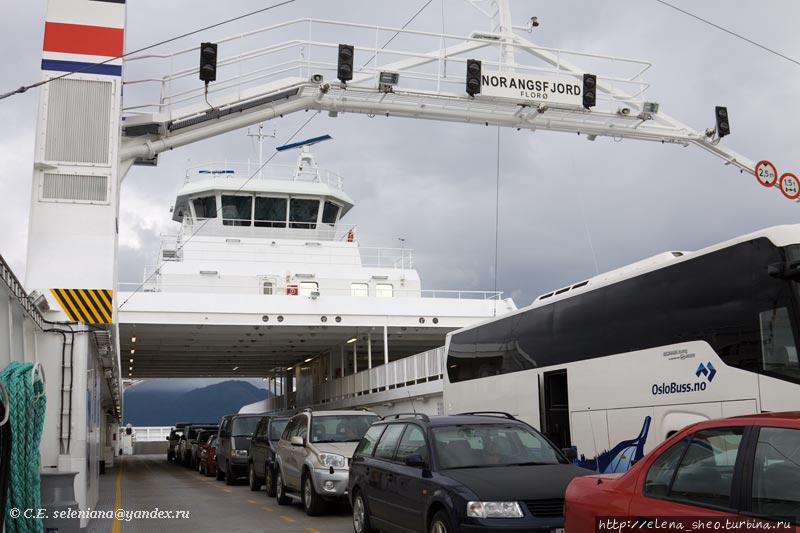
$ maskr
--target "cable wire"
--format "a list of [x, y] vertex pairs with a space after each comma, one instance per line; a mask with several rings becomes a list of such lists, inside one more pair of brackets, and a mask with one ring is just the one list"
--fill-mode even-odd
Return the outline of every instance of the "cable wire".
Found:
[[800, 61], [794, 59], [784, 54], [748, 38], [729, 29], [710, 21], [695, 14], [680, 8], [663, 0], [654, 0], [660, 3], [675, 10], [698, 20], [738, 38], [743, 40], [766, 51], [793, 63], [796, 65], [800, 66]]
[[[497, 126], [497, 139], [496, 162], [496, 184], [495, 227], [494, 269], [494, 293], [497, 294], [498, 264], [499, 234], [499, 202], [500, 180], [500, 150], [501, 146], [500, 139], [500, 126]], [[494, 316], [497, 316], [497, 303], [494, 304]]]
[[[119, 305], [118, 309], [122, 309], [126, 303], [148, 283], [154, 276], [160, 272], [160, 268], [167, 262], [162, 260], [153, 271], [142, 283], [138, 285], [130, 295]], [[199, 227], [192, 232], [186, 240], [182, 241], [180, 245], [176, 247], [175, 253], [178, 253], [200, 231], [201, 231], [208, 222], [215, 219], [222, 210], [222, 206], [220, 205], [213, 218], [206, 218]], [[260, 175], [261, 170], [279, 153], [276, 149], [273, 154], [265, 161], [246, 179], [242, 185], [235, 190], [229, 193], [234, 195], [242, 190], [256, 175]], [[310, 117], [290, 136], [281, 144], [284, 145], [289, 143], [316, 117], [321, 113], [318, 111]]]
[[[431, 4], [433, 0], [428, 0], [397, 32], [382, 45], [380, 49], [382, 50], [396, 38], [402, 30], [406, 29], [406, 27], [414, 21], [418, 15], [419, 15]], [[365, 68], [372, 60], [376, 58], [377, 52], [371, 56], [372, 57], [363, 64], [361, 68]]]
[[284, 1], [253, 11], [197, 29], [127, 52], [119, 56], [113, 57], [101, 62], [88, 65], [80, 69], [68, 72], [28, 85], [22, 86], [15, 90], [0, 94], [0, 100], [5, 99], [17, 94], [21, 94], [29, 90], [49, 83], [56, 80], [62, 79], [74, 74], [80, 73], [98, 66], [144, 51], [205, 31], [231, 23], [295, 2], [297, 0], [284, 0]]

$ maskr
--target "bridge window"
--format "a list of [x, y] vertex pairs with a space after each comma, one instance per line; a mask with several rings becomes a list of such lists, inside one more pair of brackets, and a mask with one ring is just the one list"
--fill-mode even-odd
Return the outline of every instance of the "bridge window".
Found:
[[273, 295], [274, 293], [274, 282], [271, 280], [266, 280], [262, 281], [262, 293], [265, 295]]
[[366, 283], [351, 283], [351, 297], [367, 297], [369, 294], [369, 285]]
[[257, 227], [268, 227], [285, 228], [287, 223], [287, 208], [288, 198], [255, 197], [254, 225]]
[[318, 292], [318, 284], [319, 283], [315, 282], [304, 281], [299, 283], [299, 287], [298, 294], [301, 296], [311, 296], [311, 292]]
[[225, 195], [221, 196], [223, 225], [240, 226], [251, 226], [253, 197], [249, 196], [232, 196]]
[[375, 286], [376, 291], [375, 294], [378, 297], [393, 297], [393, 285], [391, 284], [380, 283]]
[[317, 200], [291, 198], [290, 203], [290, 228], [315, 229], [319, 210], [319, 201]]
[[208, 196], [206, 197], [196, 198], [192, 200], [196, 219], [201, 219], [216, 218], [217, 213], [216, 202], [216, 196]]
[[340, 207], [334, 203], [326, 201], [324, 204], [322, 219], [322, 222], [326, 224], [335, 224], [339, 213]]

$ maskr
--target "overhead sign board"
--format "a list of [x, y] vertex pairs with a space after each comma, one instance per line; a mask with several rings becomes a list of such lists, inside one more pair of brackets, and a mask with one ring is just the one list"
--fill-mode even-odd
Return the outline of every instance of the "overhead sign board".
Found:
[[778, 179], [778, 176], [776, 168], [769, 160], [760, 160], [755, 166], [755, 176], [762, 185], [766, 187], [773, 187], [776, 183]]
[[800, 197], [800, 181], [796, 175], [788, 172], [780, 176], [779, 187], [782, 193], [790, 200], [794, 200]]
[[578, 77], [547, 73], [524, 75], [511, 72], [488, 71], [484, 70], [481, 74], [481, 85], [480, 94], [486, 96], [513, 100], [522, 103], [546, 103], [582, 107], [582, 82]]

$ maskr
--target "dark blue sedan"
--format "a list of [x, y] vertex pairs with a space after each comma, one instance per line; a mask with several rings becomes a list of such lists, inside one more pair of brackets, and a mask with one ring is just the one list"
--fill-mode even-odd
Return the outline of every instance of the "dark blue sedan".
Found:
[[544, 532], [550, 533], [563, 532], [563, 504], [565, 490], [572, 478], [593, 473], [571, 464], [564, 454], [534, 428], [505, 413], [473, 413], [453, 416], [398, 415], [374, 424], [359, 445], [352, 460], [349, 482], [349, 492], [353, 510], [354, 529], [356, 533], [407, 531], [434, 533], [469, 533], [481, 531]]

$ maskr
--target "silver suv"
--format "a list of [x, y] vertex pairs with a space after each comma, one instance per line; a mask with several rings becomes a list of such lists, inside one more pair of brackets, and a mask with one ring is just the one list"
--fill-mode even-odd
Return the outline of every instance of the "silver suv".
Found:
[[350, 461], [358, 444], [372, 423], [380, 420], [376, 414], [366, 411], [317, 411], [305, 410], [290, 419], [278, 443], [276, 451], [277, 474], [276, 483], [276, 496], [278, 505], [285, 505], [295, 500], [301, 501], [307, 514], [313, 516], [323, 513], [326, 501], [346, 500]]

